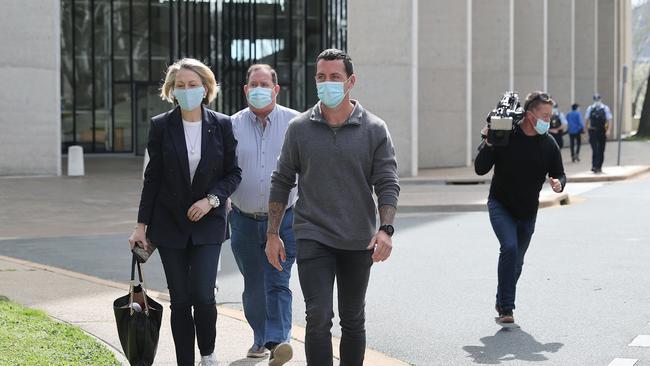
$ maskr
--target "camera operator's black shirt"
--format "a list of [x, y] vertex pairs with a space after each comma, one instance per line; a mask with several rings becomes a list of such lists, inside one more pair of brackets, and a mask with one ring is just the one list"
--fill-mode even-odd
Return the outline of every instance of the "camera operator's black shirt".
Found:
[[553, 137], [547, 134], [543, 135], [528, 136], [517, 126], [511, 135], [508, 146], [490, 147], [483, 145], [475, 160], [475, 170], [477, 174], [483, 175], [489, 172], [493, 166], [495, 167], [490, 189], [489, 197], [496, 200], [506, 207], [515, 218], [522, 219], [529, 219], [535, 217], [539, 206], [539, 193], [546, 180], [547, 175], [560, 180], [563, 190], [566, 180], [560, 150]]

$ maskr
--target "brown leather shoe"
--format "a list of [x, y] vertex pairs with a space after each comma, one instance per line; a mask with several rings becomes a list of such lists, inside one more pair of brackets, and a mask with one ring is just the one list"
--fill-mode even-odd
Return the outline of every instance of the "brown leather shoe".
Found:
[[513, 310], [505, 310], [494, 320], [499, 324], [513, 324], [514, 322], [514, 317], [512, 311]]

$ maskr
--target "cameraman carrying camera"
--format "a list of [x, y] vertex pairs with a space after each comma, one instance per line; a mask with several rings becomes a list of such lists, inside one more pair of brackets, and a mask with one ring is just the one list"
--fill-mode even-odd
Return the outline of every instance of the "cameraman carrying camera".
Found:
[[475, 161], [475, 170], [478, 175], [485, 175], [494, 165], [494, 174], [492, 179], [488, 201], [489, 216], [492, 227], [500, 243], [500, 252], [498, 264], [498, 283], [495, 307], [500, 316], [496, 320], [498, 324], [507, 325], [514, 323], [513, 310], [515, 306], [516, 285], [522, 270], [524, 256], [530, 242], [534, 230], [539, 202], [539, 194], [548, 173], [550, 186], [558, 193], [563, 191], [566, 181], [560, 150], [556, 142], [548, 133], [554, 103], [547, 93], [533, 92], [528, 95], [525, 102], [523, 119], [513, 127], [508, 144], [504, 146], [494, 146], [485, 138], [488, 133], [487, 126], [481, 131], [484, 139]]

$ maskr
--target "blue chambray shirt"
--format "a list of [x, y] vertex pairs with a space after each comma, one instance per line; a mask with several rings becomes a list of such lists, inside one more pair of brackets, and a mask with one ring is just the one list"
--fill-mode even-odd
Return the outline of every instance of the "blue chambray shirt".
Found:
[[[232, 203], [241, 210], [248, 213], [257, 213], [268, 212], [268, 205], [272, 174], [276, 167], [278, 158], [280, 154], [290, 120], [300, 113], [294, 110], [277, 104], [267, 118], [267, 124], [264, 129], [256, 116], [248, 107], [231, 116], [234, 135], [238, 142], [237, 149], [238, 163], [242, 171], [242, 180], [238, 188], [231, 197]], [[297, 199], [297, 187], [290, 192], [288, 206], [294, 205]]]

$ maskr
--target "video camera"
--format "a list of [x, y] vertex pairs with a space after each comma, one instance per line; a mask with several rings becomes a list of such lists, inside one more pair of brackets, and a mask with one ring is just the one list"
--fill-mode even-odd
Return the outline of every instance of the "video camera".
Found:
[[524, 111], [519, 102], [519, 98], [517, 93], [512, 91], [508, 91], [504, 93], [503, 97], [498, 103], [495, 109], [490, 112], [487, 117], [488, 130], [487, 137], [487, 142], [493, 146], [506, 146], [509, 142], [509, 138], [512, 131], [516, 125], [524, 116]]

